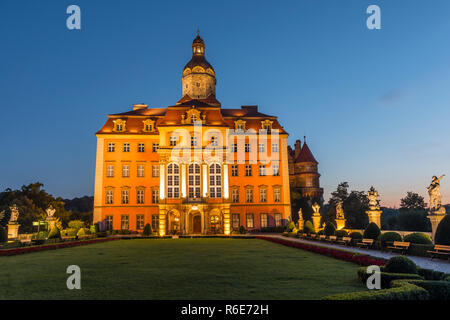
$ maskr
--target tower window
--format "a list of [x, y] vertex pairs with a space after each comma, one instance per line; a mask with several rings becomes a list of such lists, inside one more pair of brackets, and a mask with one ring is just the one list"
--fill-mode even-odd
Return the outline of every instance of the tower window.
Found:
[[197, 87], [200, 87], [200, 82], [198, 82], [196, 83]]

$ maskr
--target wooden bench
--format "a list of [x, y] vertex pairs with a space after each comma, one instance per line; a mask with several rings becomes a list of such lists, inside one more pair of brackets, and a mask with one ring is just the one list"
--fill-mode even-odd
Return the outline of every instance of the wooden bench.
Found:
[[372, 247], [374, 240], [372, 239], [362, 239], [362, 241], [358, 243], [357, 244], [358, 247], [362, 248], [366, 248], [368, 249]]
[[342, 239], [337, 240], [337, 243], [340, 244], [344, 245], [348, 245], [350, 244], [352, 239], [349, 237], [342, 237]]
[[301, 237], [304, 239], [305, 239], [309, 236], [305, 233], [303, 233]]
[[447, 257], [449, 262], [450, 260], [450, 246], [442, 245], [435, 245], [433, 250], [426, 251], [431, 255], [431, 260], [433, 260], [436, 256], [440, 256]]
[[326, 240], [326, 236], [324, 235], [320, 235], [319, 237], [319, 241], [321, 241]]
[[405, 254], [408, 249], [410, 245], [410, 242], [408, 242], [394, 241], [392, 246], [388, 246], [387, 248], [391, 253], [394, 251], [400, 251], [402, 255]]
[[327, 240], [329, 242], [333, 243], [337, 241], [337, 236], [329, 236]]

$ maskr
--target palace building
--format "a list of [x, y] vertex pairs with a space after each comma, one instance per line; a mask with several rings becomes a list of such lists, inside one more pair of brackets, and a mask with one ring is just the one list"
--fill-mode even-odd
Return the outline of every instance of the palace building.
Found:
[[198, 34], [192, 45], [192, 57], [182, 71], [182, 97], [175, 105], [162, 108], [152, 108], [145, 104], [135, 104], [130, 111], [109, 115], [105, 125], [96, 133], [97, 141], [94, 211], [94, 223], [100, 222], [103, 228], [118, 230], [142, 230], [148, 222], [161, 237], [167, 234], [229, 234], [242, 226], [249, 230], [282, 225], [291, 218], [287, 133], [279, 123], [276, 116], [267, 115], [259, 111], [257, 106], [243, 106], [237, 109], [223, 108], [216, 97], [216, 75], [214, 69], [205, 58], [205, 44]]

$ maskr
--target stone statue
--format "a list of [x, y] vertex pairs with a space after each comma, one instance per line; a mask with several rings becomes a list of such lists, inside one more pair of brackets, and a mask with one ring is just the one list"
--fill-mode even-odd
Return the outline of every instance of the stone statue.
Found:
[[57, 211], [51, 206], [46, 210], [47, 215], [47, 219], [52, 219], [54, 217], [54, 213]]
[[314, 216], [315, 215], [321, 214], [320, 213], [319, 214], [320, 206], [316, 201], [312, 206]]
[[302, 212], [302, 208], [300, 208], [298, 212], [298, 217], [299, 217], [297, 222], [298, 226], [298, 229], [301, 230], [303, 229], [304, 224]]
[[440, 183], [441, 179], [446, 175], [442, 175], [439, 179], [436, 175], [432, 177], [432, 181], [431, 183], [427, 189], [430, 197], [430, 211], [436, 211], [440, 209], [441, 205], [442, 196], [440, 190]]
[[342, 202], [338, 202], [336, 206], [336, 219], [345, 219], [344, 212], [342, 206]]
[[378, 199], [379, 195], [375, 188], [372, 186], [368, 192], [367, 197], [369, 201], [369, 207], [371, 210], [375, 210], [379, 209], [379, 201]]
[[17, 223], [18, 218], [19, 214], [18, 206], [14, 205], [11, 208], [10, 206], [11, 214], [9, 222], [10, 224], [14, 224]]

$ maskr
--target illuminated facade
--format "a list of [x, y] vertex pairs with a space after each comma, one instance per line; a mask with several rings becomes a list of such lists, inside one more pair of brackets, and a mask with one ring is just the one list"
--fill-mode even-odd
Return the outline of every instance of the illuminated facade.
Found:
[[257, 106], [243, 106], [238, 109], [224, 109], [216, 98], [216, 82], [215, 71], [205, 58], [205, 44], [198, 35], [192, 45], [192, 58], [185, 67], [182, 74], [182, 97], [175, 105], [163, 108], [150, 108], [144, 104], [134, 105], [132, 110], [124, 113], [109, 115], [106, 123], [97, 134], [97, 148], [94, 209], [94, 222], [101, 222], [105, 229], [141, 230], [149, 222], [159, 235], [174, 234], [228, 234], [242, 226], [249, 230], [282, 225], [290, 218], [290, 201], [287, 135], [276, 118], [259, 112]]

